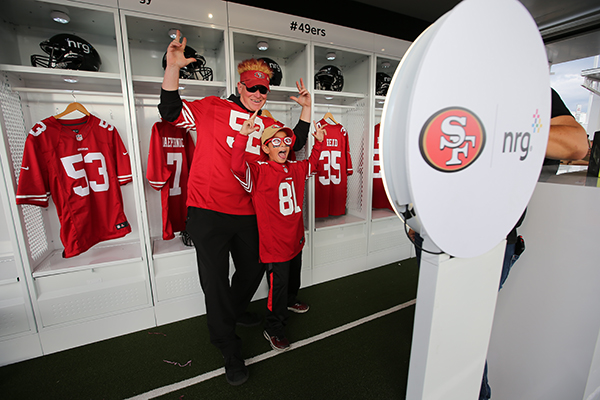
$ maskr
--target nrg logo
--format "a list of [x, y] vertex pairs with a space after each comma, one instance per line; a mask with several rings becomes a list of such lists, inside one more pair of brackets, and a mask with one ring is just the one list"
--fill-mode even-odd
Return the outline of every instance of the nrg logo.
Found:
[[84, 53], [88, 54], [92, 53], [91, 52], [90, 46], [84, 43], [78, 42], [69, 38], [66, 39], [68, 47], [78, 49], [82, 49]]
[[[526, 159], [531, 148], [530, 146], [531, 136], [530, 132], [505, 132], [503, 140], [503, 153], [509, 152], [510, 153], [514, 153], [520, 150], [521, 154], [519, 158], [521, 162]], [[534, 120], [532, 124], [532, 130], [534, 134], [540, 131], [542, 127], [539, 111], [538, 109], [533, 116]]]

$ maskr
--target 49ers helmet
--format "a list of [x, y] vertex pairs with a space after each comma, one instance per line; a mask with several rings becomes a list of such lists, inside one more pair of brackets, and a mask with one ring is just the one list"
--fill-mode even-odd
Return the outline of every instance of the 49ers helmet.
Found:
[[91, 71], [98, 71], [101, 64], [101, 60], [99, 54], [91, 44], [85, 40], [73, 34], [58, 34], [40, 43], [41, 49], [49, 56], [41, 55], [31, 55], [30, 59], [33, 67], [39, 67]]
[[389, 87], [392, 79], [388, 74], [382, 72], [378, 72], [377, 74], [376, 72], [376, 95], [382, 96], [386, 96]]
[[[209, 81], [213, 81], [213, 72], [211, 68], [207, 67], [205, 58], [189, 46], [186, 46], [184, 50], [184, 58], [194, 58], [197, 60], [180, 69], [180, 79], [189, 79]], [[166, 69], [166, 51], [162, 61], [163, 69]]]
[[270, 80], [270, 85], [277, 86], [279, 86], [281, 83], [283, 75], [282, 76], [282, 71], [278, 63], [271, 59], [269, 58], [263, 57], [258, 59], [263, 61], [267, 63], [267, 64], [271, 69], [273, 73], [273, 75], [271, 79]]
[[342, 91], [343, 86], [344, 82], [343, 76], [340, 69], [332, 65], [326, 65], [321, 68], [315, 75], [315, 89], [319, 90]]

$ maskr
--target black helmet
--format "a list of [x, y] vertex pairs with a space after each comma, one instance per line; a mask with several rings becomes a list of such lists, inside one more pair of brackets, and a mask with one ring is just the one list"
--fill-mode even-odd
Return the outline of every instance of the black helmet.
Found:
[[282, 76], [282, 71], [278, 63], [271, 59], [269, 58], [264, 57], [257, 59], [266, 62], [271, 69], [273, 73], [273, 75], [271, 79], [270, 80], [270, 85], [277, 86], [279, 86], [281, 83], [283, 75]]
[[32, 66], [39, 67], [91, 71], [98, 71], [101, 64], [101, 60], [99, 54], [91, 44], [85, 40], [72, 34], [58, 34], [40, 43], [41, 49], [49, 56], [41, 55], [32, 55], [30, 56]]
[[319, 70], [315, 75], [315, 89], [319, 90], [342, 91], [343, 86], [344, 82], [343, 76], [339, 68], [332, 65], [326, 65]]
[[[186, 46], [184, 50], [184, 58], [193, 58], [197, 59], [186, 66], [180, 69], [180, 75], [179, 73], [181, 79], [191, 79], [209, 81], [213, 81], [213, 73], [211, 68], [205, 66], [206, 62], [205, 58], [189, 46]], [[167, 68], [166, 67], [166, 51], [162, 61], [163, 69]]]
[[389, 87], [392, 79], [388, 74], [382, 72], [378, 72], [377, 74], [376, 72], [376, 95], [382, 96], [386, 96]]

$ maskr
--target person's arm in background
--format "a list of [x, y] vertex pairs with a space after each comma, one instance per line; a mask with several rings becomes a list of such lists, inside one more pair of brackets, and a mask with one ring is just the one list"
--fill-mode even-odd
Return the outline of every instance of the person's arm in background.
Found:
[[546, 151], [546, 158], [557, 160], [578, 160], [582, 159], [587, 155], [588, 149], [588, 137], [584, 128], [576, 121], [556, 91], [552, 88], [552, 117], [550, 123], [550, 129], [548, 143]]
[[546, 158], [561, 160], [578, 160], [582, 159], [587, 155], [588, 149], [588, 139], [587, 134], [583, 127], [578, 123], [573, 116], [562, 115], [552, 118], [550, 124], [550, 130], [548, 143], [546, 151]]

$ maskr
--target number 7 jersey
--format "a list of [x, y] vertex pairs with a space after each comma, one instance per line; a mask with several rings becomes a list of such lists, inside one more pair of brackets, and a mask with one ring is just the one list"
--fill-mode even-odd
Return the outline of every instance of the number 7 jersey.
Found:
[[64, 248], [63, 257], [67, 258], [79, 255], [101, 241], [122, 237], [129, 233], [131, 229], [124, 213], [120, 186], [132, 181], [132, 175], [129, 155], [116, 129], [112, 125], [92, 115], [73, 120], [58, 120], [53, 117], [47, 118], [35, 124], [26, 139], [16, 198], [17, 204], [27, 204], [48, 207], [51, 195], [60, 221], [60, 237]]
[[148, 164], [146, 177], [152, 187], [161, 192], [162, 220], [163, 224], [162, 237], [165, 241], [175, 238], [174, 232], [180, 232], [185, 230], [187, 211], [186, 201], [189, 171], [193, 157], [195, 145], [188, 131], [174, 126], [165, 121], [160, 121], [153, 124], [149, 151]]

